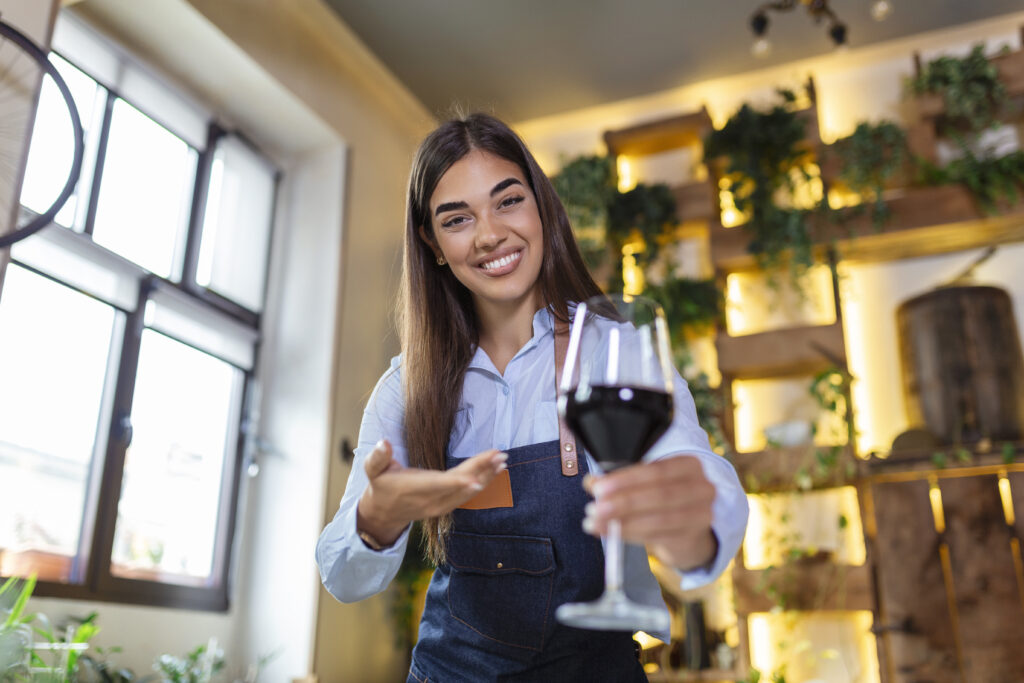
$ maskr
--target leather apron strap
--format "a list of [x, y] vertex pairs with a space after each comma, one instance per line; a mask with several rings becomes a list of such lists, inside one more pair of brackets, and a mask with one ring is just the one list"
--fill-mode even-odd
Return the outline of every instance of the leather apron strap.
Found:
[[[561, 458], [561, 468], [563, 476], [574, 476], [578, 474], [577, 452], [575, 438], [562, 416], [560, 410], [558, 413], [560, 454]], [[555, 378], [556, 398], [558, 395], [559, 385], [564, 367], [569, 339], [569, 324], [555, 319], [554, 334], [555, 358]]]

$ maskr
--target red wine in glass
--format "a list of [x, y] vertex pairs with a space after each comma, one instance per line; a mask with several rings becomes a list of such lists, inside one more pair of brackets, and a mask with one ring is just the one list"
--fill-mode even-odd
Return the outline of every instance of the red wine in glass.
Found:
[[[605, 472], [638, 463], [671, 424], [673, 413], [672, 391], [674, 378], [666, 321], [661, 306], [645, 297], [612, 294], [594, 297], [576, 306], [558, 394], [560, 412], [582, 445]], [[604, 540], [605, 558], [605, 591], [598, 600], [587, 603], [568, 603], [557, 607], [556, 619], [573, 627], [603, 630], [645, 631], [663, 634], [669, 630], [668, 614], [664, 608], [635, 603], [624, 592], [624, 547], [619, 520], [610, 520]]]
[[673, 413], [671, 396], [666, 392], [641, 387], [596, 385], [580, 388], [566, 395], [565, 416], [568, 425], [605, 471], [638, 462], [667, 429], [671, 423]]

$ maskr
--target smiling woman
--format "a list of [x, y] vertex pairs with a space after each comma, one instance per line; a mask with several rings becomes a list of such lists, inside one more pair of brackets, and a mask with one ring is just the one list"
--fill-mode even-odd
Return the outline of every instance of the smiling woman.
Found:
[[[401, 313], [402, 355], [380, 379], [366, 409], [350, 478], [336, 516], [321, 535], [316, 556], [325, 587], [342, 601], [356, 601], [384, 590], [396, 574], [406, 549], [411, 521], [422, 520], [427, 553], [437, 565], [428, 591], [408, 681], [547, 680], [646, 681], [628, 631], [585, 632], [556, 622], [553, 612], [561, 603], [590, 600], [602, 592], [604, 552], [596, 530], [612, 519], [623, 521], [624, 536], [635, 546], [625, 553], [625, 581], [633, 598], [668, 618], [660, 589], [648, 566], [645, 546], [670, 549], [665, 564], [677, 567], [688, 588], [713, 580], [736, 554], [746, 521], [746, 498], [730, 465], [711, 451], [684, 383], [679, 379], [675, 419], [648, 464], [624, 468], [601, 477], [605, 506], [589, 506], [582, 475], [598, 471], [589, 453], [580, 459], [555, 414], [556, 369], [565, 357], [566, 329], [577, 303], [601, 293], [583, 263], [564, 210], [550, 182], [516, 134], [495, 118], [479, 114], [444, 123], [424, 140], [413, 164], [407, 207]], [[652, 502], [641, 514], [613, 502], [636, 498]]]
[[[543, 230], [535, 197], [521, 171], [515, 163], [481, 150], [474, 150], [453, 165], [439, 182], [431, 200], [432, 213], [431, 226], [421, 228], [423, 238], [448, 265], [457, 279], [473, 294], [477, 316], [495, 321], [514, 317], [518, 309], [527, 309], [530, 316], [541, 307], [538, 290], [538, 278], [543, 257]], [[494, 357], [503, 357], [497, 348], [491, 358], [501, 370], [505, 364]], [[480, 340], [485, 349], [492, 340]]]

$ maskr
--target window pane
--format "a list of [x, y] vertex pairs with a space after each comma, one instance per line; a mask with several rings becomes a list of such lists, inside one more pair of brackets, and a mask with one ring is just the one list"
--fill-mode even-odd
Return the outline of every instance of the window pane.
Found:
[[143, 335], [132, 411], [133, 441], [127, 453], [110, 570], [116, 576], [202, 586], [212, 585], [218, 577], [212, 576], [223, 476], [232, 471], [233, 457], [237, 433], [243, 373], [233, 366], [149, 329]]
[[274, 197], [274, 169], [237, 138], [227, 137], [219, 141], [212, 164], [197, 273], [197, 283], [210, 289], [254, 311], [260, 311], [262, 306]]
[[98, 203], [93, 237], [95, 241], [162, 277], [176, 276], [179, 270], [191, 200], [197, 155], [186, 143], [122, 100], [116, 100], [114, 107]]
[[[35, 213], [41, 213], [47, 210], [60, 193], [70, 171], [74, 149], [71, 122], [67, 108], [53, 80], [47, 77], [43, 81], [31, 142], [21, 197], [21, 204]], [[50, 60], [56, 67], [70, 90], [81, 120], [86, 140], [99, 123], [106, 92], [94, 80], [56, 54], [50, 54]], [[80, 181], [79, 186], [56, 216], [55, 222], [69, 228], [74, 221], [78, 196], [85, 191]], [[88, 175], [83, 167], [83, 176]]]
[[0, 302], [0, 508], [0, 575], [26, 574], [33, 570], [46, 580], [68, 581], [78, 552], [91, 463], [94, 454], [115, 319], [115, 309], [14, 265], [9, 265]]

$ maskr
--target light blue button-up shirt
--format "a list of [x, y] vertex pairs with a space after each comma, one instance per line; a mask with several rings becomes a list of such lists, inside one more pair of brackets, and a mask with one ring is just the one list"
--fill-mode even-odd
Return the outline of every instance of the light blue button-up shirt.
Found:
[[[533, 335], [508, 364], [503, 376], [482, 349], [476, 349], [465, 377], [462, 397], [448, 447], [451, 456], [462, 459], [492, 448], [502, 450], [559, 439], [554, 362], [553, 315], [545, 308], [534, 314]], [[324, 587], [341, 602], [355, 602], [384, 590], [398, 571], [408, 543], [408, 528], [393, 546], [381, 551], [370, 550], [357, 535], [356, 506], [368, 482], [363, 463], [378, 441], [386, 438], [393, 447], [395, 460], [407, 466], [408, 460], [403, 435], [404, 406], [400, 357], [395, 357], [373, 391], [365, 411], [348, 483], [335, 517], [322, 532], [316, 548], [316, 558]], [[718, 554], [708, 567], [680, 573], [681, 588], [692, 589], [710, 582], [722, 572], [739, 549], [746, 526], [749, 505], [732, 465], [710, 449], [707, 435], [697, 422], [694, 402], [685, 382], [677, 375], [674, 387], [674, 415], [671, 427], [647, 453], [645, 461], [685, 454], [700, 459], [706, 477], [715, 488], [712, 528], [719, 542]], [[625, 588], [632, 599], [651, 605], [663, 605], [660, 589], [649, 567], [644, 547], [628, 545], [625, 556]], [[588, 454], [588, 463], [593, 471], [598, 466]], [[668, 640], [667, 634], [652, 634]]]

